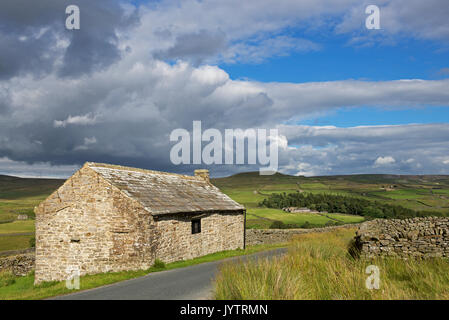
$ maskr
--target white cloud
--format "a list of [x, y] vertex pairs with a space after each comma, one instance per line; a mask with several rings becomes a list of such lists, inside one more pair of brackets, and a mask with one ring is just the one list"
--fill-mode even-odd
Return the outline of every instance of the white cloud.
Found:
[[363, 43], [368, 44], [373, 41], [379, 41], [394, 44], [402, 37], [442, 41], [446, 41], [449, 36], [449, 22], [447, 18], [449, 15], [449, 7], [446, 0], [429, 0], [425, 2], [418, 0], [380, 0], [374, 3], [380, 7], [380, 20], [381, 30], [367, 31], [364, 27], [364, 23], [367, 15], [361, 14], [368, 4], [374, 4], [369, 0], [363, 0], [349, 6], [343, 19], [336, 27], [337, 33], [354, 33], [353, 43]]
[[288, 148], [288, 142], [287, 138], [283, 135], [279, 135], [273, 137], [269, 136], [269, 139], [271, 143], [276, 143], [280, 149], [287, 150]]
[[241, 62], [244, 63], [260, 63], [269, 58], [274, 57], [287, 56], [292, 53], [297, 52], [301, 52], [318, 51], [322, 47], [318, 44], [306, 39], [298, 38], [287, 36], [275, 36], [277, 37], [254, 41], [244, 41], [234, 44], [223, 54], [222, 54], [224, 62], [229, 63]]
[[84, 150], [88, 150], [90, 146], [97, 143], [97, 139], [94, 137], [90, 137], [92, 138], [85, 137], [84, 140], [84, 144], [82, 145], [77, 146], [73, 149], [76, 151]]
[[155, 52], [167, 51], [172, 60], [174, 51], [178, 58], [200, 57], [207, 62], [222, 60], [228, 62], [244, 61], [249, 62], [260, 62], [269, 57], [319, 49], [320, 45], [308, 39], [296, 38], [282, 32], [291, 29], [301, 30], [303, 34], [312, 34], [317, 31], [330, 36], [342, 33], [352, 35], [354, 44], [370, 44], [374, 41], [381, 41], [393, 44], [402, 37], [414, 37], [419, 39], [446, 40], [449, 34], [449, 11], [446, 0], [429, 0], [425, 2], [418, 0], [380, 0], [376, 3], [381, 9], [381, 31], [375, 32], [365, 29], [365, 8], [373, 2], [369, 0], [326, 0], [268, 0], [250, 1], [230, 0], [225, 1], [207, 0], [200, 2], [193, 0], [162, 1], [156, 5], [143, 6], [140, 11], [141, 26], [134, 31], [135, 35], [128, 44], [143, 54], [148, 54], [137, 47], [135, 41], [153, 42]]
[[25, 162], [19, 161], [14, 161], [6, 157], [0, 157], [0, 174], [12, 175], [19, 177], [46, 178], [67, 178], [81, 167], [78, 165], [53, 165], [49, 162], [38, 162], [31, 164]]
[[394, 158], [390, 156], [385, 156], [387, 157], [379, 157], [375, 160], [374, 165], [377, 166], [381, 166], [388, 165], [392, 164], [396, 162]]
[[[34, 161], [54, 161], [58, 164], [70, 164], [79, 159], [79, 152], [85, 150], [85, 159], [102, 159], [109, 162], [127, 162], [133, 158], [136, 165], [146, 166], [150, 163], [172, 170], [169, 160], [169, 133], [176, 128], [191, 128], [193, 120], [202, 120], [203, 128], [272, 128], [279, 127], [289, 146], [309, 144], [312, 148], [305, 150], [310, 156], [307, 160], [295, 159], [300, 162], [314, 164], [313, 170], [295, 170], [323, 174], [353, 170], [365, 171], [372, 167], [372, 161], [378, 157], [380, 136], [388, 152], [406, 149], [398, 161], [410, 159], [418, 147], [440, 155], [447, 145], [449, 125], [429, 126], [390, 126], [339, 128], [334, 127], [278, 126], [282, 122], [298, 120], [345, 106], [356, 107], [370, 105], [388, 108], [403, 106], [449, 105], [449, 80], [343, 81], [304, 83], [266, 83], [231, 80], [225, 71], [217, 67], [207, 66], [195, 67], [183, 61], [172, 65], [154, 60], [131, 63], [131, 57], [126, 57], [105, 71], [93, 74], [83, 80], [61, 79], [54, 75], [43, 76], [38, 83], [31, 77], [18, 77], [10, 81], [0, 83], [3, 93], [0, 98], [13, 112], [0, 114], [0, 153], [15, 160]], [[98, 142], [93, 149], [87, 144], [84, 137], [95, 137]], [[430, 162], [419, 159], [424, 169], [439, 168]], [[337, 152], [329, 145], [339, 146], [348, 153]], [[297, 153], [280, 148], [284, 151], [296, 158]], [[417, 169], [409, 167], [409, 173]], [[72, 116], [75, 109], [79, 115]], [[357, 162], [355, 167], [350, 161]]]
[[73, 116], [69, 115], [67, 119], [63, 120], [54, 120], [53, 124], [55, 128], [63, 127], [63, 128], [67, 126], [68, 124], [75, 125], [85, 126], [86, 125], [92, 125], [97, 123], [97, 116], [92, 116], [91, 113], [79, 116]]
[[[151, 51], [157, 53], [158, 57], [162, 57], [164, 51], [170, 59], [176, 58], [172, 53], [177, 53], [177, 58], [181, 59], [203, 57], [207, 62], [222, 60], [229, 62], [238, 61], [248, 61], [259, 62], [271, 56], [287, 55], [292, 52], [315, 50], [320, 46], [310, 40], [293, 37], [281, 34], [286, 28], [298, 27], [307, 29], [325, 25], [323, 21], [329, 22], [331, 17], [341, 15], [350, 7], [358, 2], [358, 0], [341, 0], [337, 6], [332, 0], [304, 0], [300, 1], [280, 0], [241, 1], [237, 0], [220, 1], [208, 0], [199, 2], [194, 0], [184, 0], [182, 1], [165, 1], [149, 6], [142, 6], [140, 12], [140, 26], [133, 31], [134, 35], [127, 43], [139, 56], [148, 55], [148, 50], [143, 51], [138, 44], [151, 42], [154, 46]], [[209, 46], [202, 39], [208, 39]], [[219, 40], [221, 34], [223, 39]]]
[[304, 173], [312, 171], [316, 175], [343, 174], [382, 173], [405, 174], [449, 174], [449, 168], [443, 164], [449, 148], [449, 124], [416, 124], [414, 125], [407, 125], [356, 127], [347, 128], [292, 125], [283, 125], [279, 126], [280, 133], [287, 137], [289, 144], [288, 150], [281, 150], [279, 160], [283, 173], [295, 174], [299, 171], [295, 168], [297, 163], [308, 163], [312, 168], [302, 168]]
[[316, 175], [316, 173], [313, 169], [313, 166], [308, 163], [298, 163], [297, 167], [295, 168], [298, 170], [295, 175], [298, 176], [312, 176]]

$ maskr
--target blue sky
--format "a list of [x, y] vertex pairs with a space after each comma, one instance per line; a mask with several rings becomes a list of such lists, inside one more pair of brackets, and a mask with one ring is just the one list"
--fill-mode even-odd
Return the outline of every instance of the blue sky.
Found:
[[[227, 71], [232, 79], [246, 79], [265, 82], [284, 82], [301, 83], [346, 80], [350, 79], [380, 81], [407, 79], [414, 79], [437, 80], [449, 77], [449, 69], [444, 72], [449, 64], [449, 43], [434, 41], [415, 40], [407, 38], [398, 38], [394, 44], [387, 44], [379, 43], [365, 47], [356, 47], [348, 45], [349, 37], [337, 36], [326, 41], [317, 35], [317, 40], [320, 44], [320, 50], [302, 53], [294, 53], [288, 56], [268, 59], [262, 63], [220, 64], [220, 67]], [[339, 109], [328, 114], [305, 119], [296, 123], [300, 124], [320, 126], [327, 125], [332, 125], [340, 127], [347, 127], [367, 125], [392, 125], [414, 123], [449, 123], [449, 108], [445, 106], [423, 106], [416, 108], [405, 105], [394, 110], [372, 107], [347, 108], [343, 106]], [[371, 30], [370, 32], [381, 34], [382, 30]]]
[[[305, 53], [294, 53], [286, 57], [280, 57], [266, 60], [262, 63], [244, 64], [221, 64], [220, 66], [228, 72], [233, 79], [247, 78], [259, 81], [294, 82], [327, 81], [353, 79], [382, 80], [411, 79], [440, 79], [449, 75], [439, 73], [441, 69], [449, 67], [449, 43], [447, 50], [441, 50], [447, 45], [432, 41], [424, 41], [404, 39], [399, 39], [397, 43], [393, 45], [384, 44], [380, 43], [372, 46], [356, 48], [347, 44], [349, 39], [345, 37], [337, 37], [321, 44], [321, 50]], [[380, 31], [373, 30], [369, 32], [375, 33]]]
[[315, 126], [326, 126], [331, 125], [339, 127], [369, 126], [378, 125], [422, 124], [437, 123], [447, 123], [449, 120], [449, 109], [446, 107], [439, 107], [429, 106], [431, 107], [413, 108], [406, 108], [395, 110], [386, 110], [382, 108], [370, 107], [348, 108], [342, 108], [328, 115], [315, 117], [297, 122], [300, 124]]

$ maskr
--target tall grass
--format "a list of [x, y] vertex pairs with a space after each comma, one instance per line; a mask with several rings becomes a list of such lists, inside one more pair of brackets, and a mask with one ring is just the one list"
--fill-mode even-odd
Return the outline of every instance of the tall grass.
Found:
[[[338, 230], [333, 232], [317, 234], [310, 234], [298, 236], [291, 244], [288, 254], [282, 257], [237, 264], [228, 263], [222, 266], [216, 280], [215, 289], [215, 298], [220, 299], [314, 299], [358, 299], [449, 299], [449, 261], [445, 259], [436, 259], [420, 261], [389, 258], [372, 260], [354, 259], [348, 254], [347, 247], [354, 234], [354, 230]], [[380, 270], [380, 289], [367, 289], [365, 283], [368, 276], [365, 272], [367, 265], [376, 265]]]

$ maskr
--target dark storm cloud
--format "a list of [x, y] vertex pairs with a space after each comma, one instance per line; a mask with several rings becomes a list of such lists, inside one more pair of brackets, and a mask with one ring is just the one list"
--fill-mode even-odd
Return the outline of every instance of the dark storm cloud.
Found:
[[120, 58], [121, 53], [117, 46], [118, 38], [116, 32], [119, 29], [123, 29], [135, 26], [138, 21], [136, 14], [126, 15], [124, 9], [120, 6], [118, 1], [97, 0], [95, 1], [86, 1], [86, 6], [84, 3], [79, 5], [81, 13], [81, 29], [74, 32], [66, 30], [65, 33], [70, 35], [71, 40], [64, 57], [64, 62], [59, 74], [72, 76], [81, 74], [86, 72], [90, 72], [95, 68], [103, 68], [108, 66]]
[[[160, 61], [130, 64], [129, 55], [103, 72], [96, 72], [81, 81], [49, 75], [37, 81], [28, 77], [11, 79], [0, 84], [0, 102], [8, 106], [7, 112], [0, 115], [0, 156], [18, 162], [37, 163], [44, 162], [56, 165], [80, 165], [86, 161], [94, 161], [124, 164], [153, 169], [191, 173], [193, 165], [181, 167], [173, 165], [169, 158], [172, 144], [169, 137], [172, 130], [182, 128], [191, 131], [193, 120], [201, 120], [203, 131], [209, 128], [274, 128], [287, 119], [311, 115], [318, 111], [328, 111], [342, 106], [373, 105], [421, 105], [426, 104], [447, 105], [449, 100], [448, 90], [449, 80], [428, 81], [422, 80], [373, 82], [357, 81], [342, 81], [298, 84], [282, 83], [262, 83], [230, 80], [228, 75], [218, 67], [204, 66], [197, 68], [182, 61], [172, 65]], [[282, 150], [280, 160], [281, 170], [288, 173], [315, 174], [393, 170], [411, 173], [423, 171], [440, 173], [449, 172], [447, 153], [448, 124], [439, 126], [396, 126], [350, 129], [303, 127], [286, 128], [283, 132], [292, 146], [300, 144], [300, 148]], [[256, 170], [258, 167], [222, 166], [217, 169], [221, 174], [244, 170]], [[390, 157], [396, 162], [377, 166]]]
[[[50, 47], [56, 40], [55, 36], [53, 32], [47, 31], [37, 39], [32, 36], [22, 36], [28, 39], [21, 41], [16, 34], [8, 34], [0, 33], [0, 43], [1, 47], [0, 54], [0, 80], [7, 79], [16, 75], [21, 72], [30, 72], [38, 76], [51, 71], [53, 67], [54, 60], [58, 54]], [[25, 34], [30, 34], [30, 32], [25, 32]]]
[[226, 35], [221, 31], [213, 33], [203, 30], [196, 33], [182, 34], [177, 37], [173, 46], [166, 50], [157, 52], [154, 55], [155, 58], [163, 60], [175, 60], [180, 59], [187, 60], [197, 65], [204, 61], [204, 60], [217, 54], [225, 49], [226, 45]]
[[[94, 1], [82, 0], [42, 0], [36, 1], [24, 0], [0, 1], [0, 80], [6, 80], [20, 74], [31, 74], [37, 77], [50, 72], [57, 67], [59, 74], [65, 76], [73, 76], [92, 71], [97, 68], [104, 68], [120, 58], [120, 51], [117, 47], [117, 30], [122, 29], [135, 24], [138, 20], [136, 14], [128, 14], [118, 1], [98, 0]], [[72, 4], [78, 5], [81, 12], [81, 30], [66, 30], [65, 25], [66, 15], [65, 10], [67, 6]], [[62, 60], [62, 65], [55, 65], [57, 60]]]
[[[2, 29], [6, 27], [10, 30], [18, 30], [30, 27], [38, 27], [52, 23], [56, 20], [55, 16], [55, 12], [64, 13], [67, 5], [67, 1], [61, 0], [40, 0], [36, 1], [24, 0], [15, 0], [13, 1], [2, 1], [0, 4], [0, 18]], [[60, 21], [64, 19], [60, 13]]]

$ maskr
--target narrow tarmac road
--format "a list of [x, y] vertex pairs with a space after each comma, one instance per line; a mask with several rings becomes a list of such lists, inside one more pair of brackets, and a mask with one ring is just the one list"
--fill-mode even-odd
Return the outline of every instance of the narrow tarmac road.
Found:
[[145, 276], [101, 287], [67, 295], [59, 296], [51, 298], [57, 300], [185, 300], [200, 300], [212, 298], [213, 280], [218, 270], [218, 266], [224, 262], [235, 261], [247, 261], [251, 259], [269, 258], [287, 253], [286, 247], [272, 250], [261, 252], [246, 256], [241, 256], [182, 268], [159, 272], [152, 273]]

